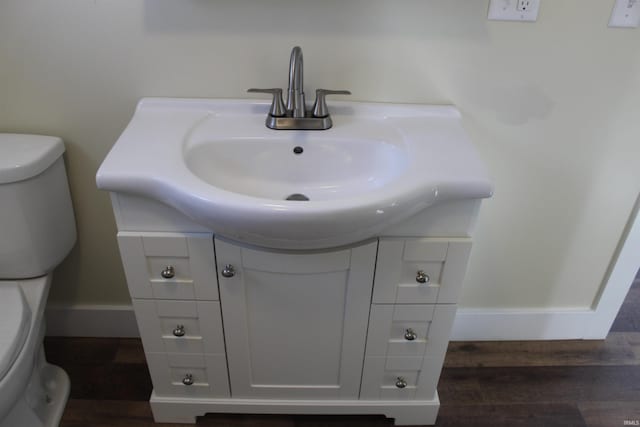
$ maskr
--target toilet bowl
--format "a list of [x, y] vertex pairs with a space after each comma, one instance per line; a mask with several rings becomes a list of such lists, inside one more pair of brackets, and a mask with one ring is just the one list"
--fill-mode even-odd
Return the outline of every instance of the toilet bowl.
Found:
[[64, 147], [60, 138], [28, 135], [0, 134], [0, 427], [52, 427], [58, 425], [69, 394], [69, 379], [63, 370], [46, 362], [43, 346], [45, 329], [44, 311], [54, 269], [70, 251], [76, 240], [75, 223], [62, 155]]
[[[16, 281], [0, 281], [0, 311], [4, 324], [0, 328], [5, 333], [0, 354], [0, 427], [58, 426], [69, 392], [69, 380], [67, 374], [60, 368], [46, 362], [42, 343], [44, 335], [43, 314], [51, 278], [50, 274], [36, 279]], [[11, 313], [4, 312], [7, 308]]]

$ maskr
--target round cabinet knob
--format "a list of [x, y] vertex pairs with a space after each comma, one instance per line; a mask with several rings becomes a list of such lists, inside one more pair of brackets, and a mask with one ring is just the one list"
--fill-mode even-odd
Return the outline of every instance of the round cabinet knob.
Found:
[[416, 333], [412, 328], [409, 328], [405, 330], [404, 338], [409, 341], [412, 341], [416, 339], [417, 338], [417, 334]]
[[221, 275], [226, 278], [230, 278], [235, 276], [235, 270], [233, 266], [229, 264], [226, 264], [223, 269]]
[[397, 388], [403, 389], [404, 388], [407, 386], [407, 383], [404, 377], [397, 377], [397, 380], [395, 384]]
[[185, 386], [190, 386], [194, 384], [194, 380], [192, 374], [187, 374], [183, 377], [182, 382]]
[[175, 270], [173, 266], [171, 265], [167, 265], [161, 272], [161, 276], [165, 279], [170, 279], [174, 277], [175, 275]]
[[173, 335], [177, 337], [181, 337], [185, 335], [185, 329], [184, 325], [177, 325], [173, 330]]
[[418, 270], [416, 276], [416, 282], [421, 283], [421, 284], [428, 283], [430, 280], [429, 276], [422, 270]]

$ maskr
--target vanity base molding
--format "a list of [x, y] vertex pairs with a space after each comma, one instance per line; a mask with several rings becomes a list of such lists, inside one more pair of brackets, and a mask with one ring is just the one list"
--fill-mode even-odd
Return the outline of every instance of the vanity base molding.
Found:
[[284, 400], [262, 399], [199, 399], [189, 398], [159, 397], [153, 392], [150, 401], [151, 407], [155, 421], [165, 423], [196, 423], [196, 417], [211, 413], [264, 414], [298, 414], [321, 415], [384, 415], [388, 418], [395, 418], [395, 425], [431, 425], [435, 423], [440, 404], [437, 392], [432, 400], [408, 400], [404, 401], [390, 400]]

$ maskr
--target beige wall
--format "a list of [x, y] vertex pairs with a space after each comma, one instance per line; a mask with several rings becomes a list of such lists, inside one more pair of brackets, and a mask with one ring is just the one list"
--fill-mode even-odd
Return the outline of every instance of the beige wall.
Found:
[[129, 301], [115, 241], [115, 227], [107, 194], [95, 190], [94, 173], [130, 117], [137, 100], [142, 96], [246, 97], [246, 87], [285, 86], [289, 50], [297, 43], [304, 48], [307, 92], [317, 87], [350, 89], [355, 100], [456, 104], [463, 112], [465, 125], [487, 163], [496, 184], [496, 195], [483, 206], [463, 300], [467, 307], [584, 307], [592, 304], [640, 187], [640, 30], [607, 29], [612, 0], [543, 0], [537, 24], [486, 21], [487, 1], [451, 0], [4, 0], [0, 3], [0, 131], [52, 134], [65, 138], [68, 152], [66, 158], [78, 220], [80, 241], [69, 259], [58, 269], [51, 297], [57, 303], [121, 304]]

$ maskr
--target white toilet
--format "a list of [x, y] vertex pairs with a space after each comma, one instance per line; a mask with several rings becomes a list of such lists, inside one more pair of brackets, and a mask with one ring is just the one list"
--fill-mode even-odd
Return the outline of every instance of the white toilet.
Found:
[[0, 134], [0, 427], [37, 427], [58, 425], [69, 394], [69, 379], [63, 370], [46, 362], [43, 348], [44, 326], [43, 316], [53, 270], [67, 255], [76, 241], [76, 228], [63, 159], [64, 146], [60, 138], [30, 135]]

